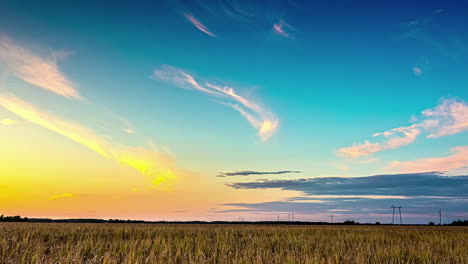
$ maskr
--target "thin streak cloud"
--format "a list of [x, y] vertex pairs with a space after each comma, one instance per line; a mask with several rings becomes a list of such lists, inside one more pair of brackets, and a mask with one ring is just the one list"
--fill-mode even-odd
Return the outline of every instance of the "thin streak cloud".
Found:
[[206, 34], [207, 34], [213, 37], [216, 37], [209, 29], [198, 20], [190, 14], [186, 14], [188, 13], [184, 14], [184, 15], [188, 21], [192, 23], [195, 27]]
[[380, 133], [376, 133], [372, 136], [375, 137], [382, 136], [386, 138], [386, 141], [379, 143], [373, 143], [366, 141], [362, 144], [356, 144], [350, 147], [343, 148], [338, 151], [338, 156], [352, 159], [361, 157], [365, 156], [385, 150], [390, 149], [396, 149], [413, 143], [421, 132], [420, 128], [419, 130], [420, 125], [414, 125], [407, 127], [402, 127], [394, 129]]
[[294, 28], [285, 21], [284, 20], [280, 20], [279, 22], [273, 25], [273, 31], [277, 34], [285, 38], [288, 38], [293, 39], [295, 38], [291, 35], [290, 31], [294, 31]]
[[216, 98], [216, 102], [226, 105], [240, 112], [243, 117], [247, 119], [250, 124], [258, 130], [258, 134], [262, 141], [267, 141], [276, 131], [279, 125], [279, 120], [274, 114], [258, 102], [246, 97], [239, 95], [233, 88], [226, 86], [216, 85], [206, 81], [202, 83], [198, 82], [193, 76], [180, 69], [168, 65], [164, 65], [159, 69], [155, 70], [153, 73], [152, 78], [159, 80], [169, 81], [182, 88], [196, 90], [206, 94], [211, 97]]
[[106, 158], [114, 160], [121, 164], [129, 166], [137, 170], [142, 174], [153, 178], [153, 185], [170, 184], [170, 180], [174, 179], [176, 176], [174, 172], [173, 158], [160, 152], [155, 149], [148, 150], [144, 148], [112, 144], [89, 129], [80, 125], [67, 121], [61, 119], [43, 111], [24, 101], [10, 94], [0, 94], [0, 106], [26, 120], [70, 139], [75, 142], [84, 146]]
[[52, 92], [71, 99], [81, 99], [81, 97], [71, 82], [60, 70], [54, 58], [44, 58], [23, 47], [6, 36], [0, 36], [0, 63], [4, 65], [7, 71], [10, 72], [18, 78], [33, 85], [37, 86], [50, 92]]
[[240, 176], [259, 175], [275, 175], [282, 174], [297, 173], [301, 173], [301, 171], [274, 171], [270, 172], [252, 171], [239, 171], [237, 172], [229, 172], [227, 173], [221, 172], [216, 176], [219, 177], [227, 177]]

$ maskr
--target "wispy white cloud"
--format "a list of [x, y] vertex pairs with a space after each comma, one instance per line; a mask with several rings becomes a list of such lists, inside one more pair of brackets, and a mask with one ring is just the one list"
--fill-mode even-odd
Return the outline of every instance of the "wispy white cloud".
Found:
[[429, 171], [448, 171], [461, 168], [468, 165], [468, 146], [464, 146], [460, 147], [456, 147], [451, 149], [452, 154], [444, 157], [427, 158], [410, 161], [394, 161], [385, 169], [391, 171], [396, 171], [405, 173], [409, 173]]
[[421, 133], [429, 133], [428, 138], [432, 138], [450, 135], [462, 132], [468, 130], [468, 105], [463, 101], [455, 99], [443, 99], [439, 105], [432, 109], [422, 110], [422, 120], [419, 122], [413, 117], [415, 124], [409, 126], [396, 128], [383, 132], [373, 134], [373, 137], [382, 137], [386, 140], [379, 142], [373, 142], [366, 141], [360, 144], [355, 144], [352, 146], [339, 149], [337, 153], [338, 156], [352, 159], [367, 156], [388, 149], [396, 149], [410, 144], [414, 142]]
[[213, 37], [216, 37], [209, 29], [198, 20], [190, 14], [186, 14], [188, 13], [184, 14], [184, 15], [188, 21], [192, 23], [195, 27], [206, 34], [207, 34]]
[[84, 146], [106, 158], [114, 160], [121, 164], [132, 167], [144, 175], [151, 177], [154, 185], [165, 184], [164, 188], [170, 186], [171, 181], [177, 177], [174, 172], [177, 168], [174, 165], [174, 158], [159, 151], [154, 147], [148, 149], [141, 147], [137, 147], [114, 144], [108, 141], [104, 138], [88, 128], [72, 122], [61, 119], [40, 109], [35, 107], [27, 102], [22, 100], [11, 94], [5, 93], [0, 93], [0, 106], [22, 118], [27, 121], [40, 126], [68, 138], [73, 141]]
[[337, 155], [341, 157], [350, 158], [357, 158], [370, 155], [370, 154], [382, 151], [382, 146], [378, 143], [372, 143], [368, 141], [363, 142], [365, 143], [359, 144], [355, 144], [350, 147], [347, 147], [339, 149]]
[[294, 38], [292, 35], [291, 31], [295, 31], [295, 29], [289, 24], [284, 20], [282, 18], [281, 20], [274, 24], [273, 27], [273, 31], [277, 34], [285, 38], [289, 38], [294, 39]]
[[152, 76], [155, 79], [169, 81], [182, 88], [196, 90], [206, 94], [217, 99], [216, 101], [220, 103], [228, 106], [240, 112], [242, 116], [247, 119], [250, 124], [258, 130], [258, 134], [263, 141], [267, 141], [276, 131], [280, 122], [273, 113], [256, 101], [238, 94], [235, 89], [227, 86], [220, 85], [216, 85], [206, 81], [202, 83], [198, 82], [194, 77], [183, 70], [168, 65], [164, 65], [159, 69], [155, 70]]
[[[9, 76], [13, 75], [20, 79], [29, 83], [65, 97], [75, 99], [83, 99], [76, 90], [74, 85], [64, 74], [60, 72], [57, 61], [64, 60], [70, 56], [72, 52], [60, 51], [52, 51], [49, 57], [42, 57], [36, 54], [17, 43], [7, 36], [0, 36], [0, 65], [4, 65], [5, 69], [0, 76], [0, 82], [4, 82]], [[110, 110], [105, 111], [110, 114], [112, 119], [118, 119], [123, 126], [122, 131], [128, 134], [133, 134], [136, 132], [130, 121], [126, 119], [114, 114]], [[0, 123], [7, 125], [5, 120]]]
[[380, 133], [376, 133], [372, 136], [375, 137], [383, 136], [386, 139], [382, 142], [374, 143], [367, 141], [361, 144], [355, 144], [352, 146], [339, 149], [337, 155], [343, 157], [352, 159], [367, 156], [384, 150], [391, 149], [395, 149], [404, 146], [408, 145], [415, 141], [417, 137], [421, 132], [418, 124], [407, 127], [401, 127]]
[[397, 128], [381, 133], [377, 133], [372, 136], [376, 137], [381, 135], [388, 139], [383, 144], [383, 149], [394, 149], [411, 144], [415, 141], [417, 137], [421, 132], [420, 127], [423, 126], [419, 124], [415, 124], [407, 127], [401, 127]]
[[436, 107], [432, 109], [428, 109], [422, 112], [423, 116], [427, 118], [426, 122], [431, 122], [434, 124], [438, 124], [431, 127], [432, 133], [427, 137], [433, 138], [450, 135], [456, 134], [468, 130], [468, 106], [465, 102], [453, 99], [445, 99]]
[[48, 91], [73, 99], [81, 99], [81, 97], [72, 83], [60, 70], [56, 62], [57, 56], [62, 57], [66, 55], [52, 54], [51, 58], [45, 58], [36, 54], [15, 42], [7, 36], [0, 36], [0, 63], [4, 65], [7, 71], [13, 74], [18, 78], [24, 81], [42, 88]]

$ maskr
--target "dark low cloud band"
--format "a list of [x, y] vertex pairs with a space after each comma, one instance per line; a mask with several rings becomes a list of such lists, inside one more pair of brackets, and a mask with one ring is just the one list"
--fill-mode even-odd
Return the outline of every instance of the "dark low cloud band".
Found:
[[301, 171], [291, 171], [285, 170], [287, 171], [276, 171], [270, 172], [250, 171], [245, 171], [231, 172], [225, 173], [221, 172], [216, 176], [219, 177], [227, 177], [240, 176], [259, 175], [275, 175], [282, 174], [297, 173], [301, 173]]

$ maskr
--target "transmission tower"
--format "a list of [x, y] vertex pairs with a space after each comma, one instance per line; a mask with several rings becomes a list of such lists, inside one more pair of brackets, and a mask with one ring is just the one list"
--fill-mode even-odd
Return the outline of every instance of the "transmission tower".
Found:
[[400, 225], [402, 225], [402, 217], [401, 212], [402, 206], [401, 205], [397, 208], [399, 209], [400, 221]]
[[402, 219], [401, 210], [403, 207], [401, 205], [397, 207], [398, 206], [393, 206], [393, 205], [389, 208], [392, 208], [392, 224], [394, 224], [395, 220], [395, 209], [398, 209], [399, 216], [400, 218], [400, 226], [402, 223]]

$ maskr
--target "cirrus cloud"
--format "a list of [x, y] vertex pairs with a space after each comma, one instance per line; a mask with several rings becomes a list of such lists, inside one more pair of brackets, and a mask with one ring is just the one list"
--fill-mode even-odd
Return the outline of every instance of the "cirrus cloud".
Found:
[[208, 35], [215, 37], [215, 36], [211, 31], [210, 33], [209, 29], [198, 20], [190, 14], [184, 14], [184, 15], [188, 21], [192, 23], [196, 28]]
[[445, 99], [436, 107], [432, 109], [428, 109], [422, 112], [423, 116], [427, 118], [426, 122], [431, 122], [437, 125], [435, 125], [430, 127], [432, 133], [427, 137], [433, 138], [456, 134], [468, 130], [468, 106], [465, 102], [454, 99]]
[[57, 56], [50, 56], [53, 58], [45, 58], [38, 55], [15, 42], [7, 36], [0, 36], [0, 63], [4, 65], [7, 71], [10, 72], [18, 78], [33, 85], [37, 86], [50, 92], [52, 92], [71, 99], [81, 99], [80, 95], [72, 83], [60, 70], [54, 58], [53, 57], [57, 58]]
[[290, 32], [296, 30], [289, 24], [284, 20], [282, 18], [281, 20], [274, 24], [273, 27], [273, 31], [277, 34], [285, 38], [288, 38], [293, 39], [295, 38], [291, 35], [292, 33]]
[[154, 79], [168, 81], [182, 88], [196, 90], [216, 99], [216, 102], [226, 105], [236, 110], [254, 127], [258, 130], [258, 134], [262, 141], [267, 141], [276, 131], [279, 125], [279, 120], [275, 115], [260, 103], [249, 98], [238, 94], [234, 88], [223, 85], [214, 84], [207, 81], [201, 82], [197, 81], [196, 78], [183, 70], [168, 65], [164, 65], [160, 68], [155, 70], [151, 77]]

